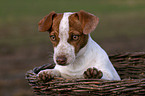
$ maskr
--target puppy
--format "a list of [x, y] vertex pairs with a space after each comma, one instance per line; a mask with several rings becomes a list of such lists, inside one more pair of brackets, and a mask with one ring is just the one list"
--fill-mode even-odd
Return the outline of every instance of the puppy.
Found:
[[54, 53], [53, 58], [56, 65], [54, 69], [47, 69], [39, 72], [38, 75], [39, 79], [44, 80], [48, 80], [52, 78], [52, 77], [59, 76], [66, 78], [70, 78], [74, 79], [81, 78], [93, 78], [109, 80], [120, 80], [120, 78], [118, 74], [109, 59], [108, 56], [104, 50], [91, 38], [90, 33], [95, 29], [99, 22], [99, 18], [89, 13], [82, 10], [78, 12], [54, 13], [56, 12], [54, 12], [49, 13], [49, 15], [45, 16], [39, 23], [39, 31], [42, 32], [48, 31], [49, 33], [50, 39], [53, 45], [54, 49]]

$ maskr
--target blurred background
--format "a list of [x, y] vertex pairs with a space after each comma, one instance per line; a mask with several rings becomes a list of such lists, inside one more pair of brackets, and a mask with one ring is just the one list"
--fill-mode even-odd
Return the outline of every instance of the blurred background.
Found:
[[34, 96], [30, 87], [25, 79], [25, 73], [29, 70], [52, 61], [52, 57], [53, 51], [52, 46], [49, 40], [47, 32], [38, 32], [38, 23], [40, 19], [41, 19], [50, 12], [53, 11], [60, 13], [69, 11], [76, 12], [80, 10], [84, 10], [93, 14], [100, 18], [100, 22], [98, 26], [95, 31], [91, 34], [94, 40], [101, 46], [105, 49], [108, 54], [120, 53], [129, 52], [136, 52], [145, 51], [145, 0], [1, 0], [0, 7], [0, 96]]

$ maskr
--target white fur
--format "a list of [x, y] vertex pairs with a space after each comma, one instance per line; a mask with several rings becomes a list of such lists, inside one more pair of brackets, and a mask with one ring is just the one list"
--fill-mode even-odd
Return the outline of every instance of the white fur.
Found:
[[[104, 50], [94, 41], [92, 39], [89, 34], [89, 36], [88, 41], [85, 47], [80, 50], [77, 55], [76, 57], [74, 49], [75, 50], [74, 46], [70, 45], [67, 41], [69, 37], [69, 33], [68, 35], [69, 29], [69, 22], [68, 17], [73, 13], [64, 13], [63, 17], [60, 23], [59, 30], [59, 35], [60, 41], [58, 45], [54, 49], [54, 61], [56, 64], [55, 68], [52, 70], [57, 70], [55, 74], [60, 74], [62, 77], [67, 78], [84, 78], [83, 76], [84, 70], [85, 72], [88, 68], [92, 68], [94, 67], [103, 72], [103, 75], [102, 79], [111, 80], [120, 80], [120, 78], [118, 74], [114, 68], [108, 57], [108, 56]], [[68, 59], [67, 62], [69, 65], [65, 66], [58, 65], [56, 61], [56, 57], [61, 55], [65, 55], [67, 58]], [[44, 70], [50, 73], [52, 73], [48, 71], [50, 70]], [[43, 72], [42, 70], [40, 73]]]
[[91, 37], [89, 35], [89, 39], [87, 45], [83, 48], [81, 49], [76, 58], [74, 62], [71, 64], [67, 66], [64, 66], [56, 65], [55, 69], [59, 70], [61, 74], [62, 77], [69, 78], [83, 78], [83, 74], [85, 70], [86, 71], [88, 68], [92, 68], [94, 67], [103, 72], [103, 77], [100, 79], [113, 80], [120, 80], [120, 78], [118, 74], [114, 68], [107, 55], [105, 51], [94, 41], [93, 41]]
[[62, 56], [63, 55], [67, 57], [67, 64], [69, 64], [73, 62], [74, 62], [75, 58], [75, 50], [74, 46], [73, 46], [67, 42], [67, 41], [69, 37], [69, 33], [68, 35], [69, 29], [69, 21], [68, 17], [73, 13], [67, 12], [69, 13], [64, 13], [63, 17], [60, 23], [59, 30], [59, 36], [60, 40], [58, 45], [54, 48], [54, 54], [53, 59], [54, 57], [54, 61], [57, 65], [56, 59], [58, 56]]

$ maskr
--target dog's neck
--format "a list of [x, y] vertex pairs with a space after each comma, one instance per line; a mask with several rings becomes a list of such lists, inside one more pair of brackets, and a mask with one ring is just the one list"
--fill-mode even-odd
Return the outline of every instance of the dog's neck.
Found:
[[[68, 69], [68, 70], [74, 72], [82, 70], [84, 68], [86, 68], [86, 66], [90, 66], [89, 65], [92, 61], [95, 57], [96, 58], [97, 54], [97, 50], [99, 46], [100, 47], [91, 37], [90, 34], [88, 40], [88, 41], [85, 47], [80, 50], [77, 55], [75, 61], [71, 64], [65, 67]], [[96, 56], [94, 56], [95, 54]]]

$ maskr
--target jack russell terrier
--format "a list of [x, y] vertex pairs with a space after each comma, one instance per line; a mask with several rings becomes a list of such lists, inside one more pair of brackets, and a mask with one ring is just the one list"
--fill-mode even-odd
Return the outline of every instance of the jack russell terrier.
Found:
[[42, 32], [48, 31], [49, 33], [50, 39], [53, 45], [54, 49], [54, 53], [53, 58], [56, 65], [54, 69], [49, 69], [43, 70], [38, 73], [38, 79], [43, 80], [48, 80], [56, 76], [61, 76], [61, 77], [74, 79], [81, 78], [92, 78], [110, 80], [120, 80], [120, 78], [118, 74], [109, 59], [108, 56], [104, 50], [91, 38], [90, 33], [95, 29], [99, 22], [99, 18], [89, 13], [82, 10], [78, 12], [55, 13], [54, 11], [52, 12], [48, 15], [43, 18], [39, 23], [39, 31]]

